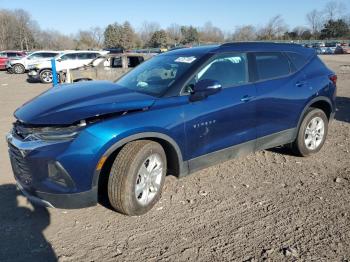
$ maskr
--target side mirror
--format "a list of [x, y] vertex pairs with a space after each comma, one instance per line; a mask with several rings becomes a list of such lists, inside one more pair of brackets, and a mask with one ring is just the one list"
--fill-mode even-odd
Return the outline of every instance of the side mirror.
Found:
[[203, 79], [196, 83], [193, 89], [193, 91], [191, 95], [190, 96], [190, 101], [192, 102], [202, 100], [206, 98], [211, 95], [218, 93], [222, 88], [221, 84], [218, 81], [209, 79]]
[[63, 60], [60, 58], [59, 58], [55, 61], [60, 62]]

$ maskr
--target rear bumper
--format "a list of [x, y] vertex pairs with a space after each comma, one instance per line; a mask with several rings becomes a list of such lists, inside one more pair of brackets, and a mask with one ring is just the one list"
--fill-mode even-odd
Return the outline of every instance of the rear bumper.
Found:
[[70, 194], [55, 194], [37, 191], [33, 193], [30, 193], [24, 189], [24, 187], [17, 180], [17, 187], [22, 193], [31, 203], [47, 207], [55, 208], [70, 209], [82, 208], [97, 205], [97, 187], [93, 188], [92, 190], [78, 193]]

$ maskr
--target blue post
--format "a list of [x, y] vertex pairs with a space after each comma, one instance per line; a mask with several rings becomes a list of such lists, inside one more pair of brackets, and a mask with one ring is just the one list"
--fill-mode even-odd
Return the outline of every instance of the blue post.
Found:
[[53, 87], [57, 85], [58, 84], [57, 73], [56, 67], [56, 63], [55, 59], [51, 59], [52, 73], [52, 79]]

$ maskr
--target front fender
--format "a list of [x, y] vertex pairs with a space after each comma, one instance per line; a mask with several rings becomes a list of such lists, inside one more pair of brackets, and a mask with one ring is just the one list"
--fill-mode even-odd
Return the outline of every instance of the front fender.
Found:
[[[158, 132], [138, 132], [140, 133], [135, 133], [124, 137], [114, 142], [110, 143], [107, 147], [103, 149], [103, 152], [100, 152], [99, 157], [97, 163], [98, 163], [100, 159], [104, 158], [108, 159], [109, 156], [119, 148], [120, 148], [129, 142], [136, 140], [143, 139], [160, 139], [165, 141], [169, 143], [174, 149], [177, 155], [180, 170], [180, 174], [186, 174], [188, 171], [188, 167], [184, 164], [183, 159], [182, 152], [176, 141], [168, 135], [164, 133]], [[98, 170], [95, 170], [92, 181], [92, 187], [96, 187], [98, 183], [100, 174], [102, 169]]]

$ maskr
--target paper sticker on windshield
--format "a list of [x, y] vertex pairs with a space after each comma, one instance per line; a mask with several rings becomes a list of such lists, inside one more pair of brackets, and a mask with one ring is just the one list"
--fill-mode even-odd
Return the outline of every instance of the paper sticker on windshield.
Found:
[[196, 60], [196, 57], [192, 56], [188, 57], [178, 57], [175, 61], [175, 62], [184, 63], [191, 63]]

